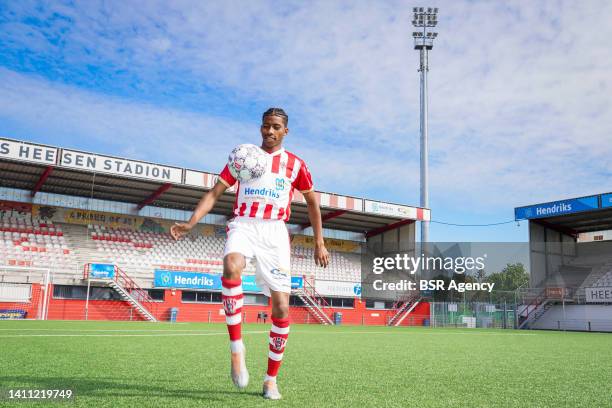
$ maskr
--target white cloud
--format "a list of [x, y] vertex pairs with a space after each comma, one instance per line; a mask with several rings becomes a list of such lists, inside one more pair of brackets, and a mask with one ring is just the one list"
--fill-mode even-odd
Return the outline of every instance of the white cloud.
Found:
[[[27, 123], [33, 134], [27, 140], [42, 142], [62, 147], [78, 149], [216, 172], [220, 171], [231, 148], [239, 143], [259, 141], [258, 122], [240, 122], [202, 114], [161, 108], [97, 94], [64, 85], [53, 84], [43, 80], [0, 69], [0, 119], [5, 118], [21, 123]], [[349, 194], [359, 188], [377, 188], [381, 175], [390, 179], [401, 165], [401, 161], [393, 160], [383, 163], [373, 160], [368, 151], [361, 149], [347, 148], [339, 149], [326, 146], [316, 149], [305, 147], [298, 152], [309, 164], [319, 188]], [[290, 134], [286, 144], [290, 149], [294, 143], [292, 139], [298, 137]], [[8, 133], [1, 136], [16, 137]]]

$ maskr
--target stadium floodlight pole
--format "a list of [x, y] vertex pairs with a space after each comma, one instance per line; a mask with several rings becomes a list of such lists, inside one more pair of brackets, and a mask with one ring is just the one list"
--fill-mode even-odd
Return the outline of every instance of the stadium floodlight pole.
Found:
[[[427, 79], [428, 65], [428, 53], [433, 47], [433, 41], [437, 36], [437, 32], [433, 32], [429, 30], [437, 25], [437, 20], [438, 8], [413, 7], [413, 11], [414, 15], [412, 23], [415, 28], [422, 28], [422, 30], [413, 32], [414, 44], [414, 48], [420, 52], [420, 65], [419, 69], [420, 75], [420, 177], [421, 184], [420, 189], [420, 206], [424, 208], [429, 208], [428, 173], [428, 123]], [[429, 221], [421, 221], [421, 242], [425, 243], [429, 241]]]

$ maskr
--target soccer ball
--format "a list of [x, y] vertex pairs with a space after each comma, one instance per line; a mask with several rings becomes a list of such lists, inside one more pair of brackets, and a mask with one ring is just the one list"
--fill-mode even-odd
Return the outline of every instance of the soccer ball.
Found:
[[242, 182], [256, 179], [262, 176], [266, 170], [267, 162], [267, 155], [258, 147], [251, 144], [241, 144], [233, 149], [228, 158], [228, 168], [233, 177]]

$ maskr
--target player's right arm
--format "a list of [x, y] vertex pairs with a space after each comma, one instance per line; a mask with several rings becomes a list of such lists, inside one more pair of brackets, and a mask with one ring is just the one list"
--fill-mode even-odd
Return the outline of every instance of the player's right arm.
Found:
[[171, 228], [170, 232], [173, 238], [177, 240], [191, 231], [192, 228], [198, 223], [200, 219], [207, 215], [213, 208], [219, 197], [225, 192], [228, 187], [225, 183], [218, 181], [213, 188], [202, 196], [188, 223], [175, 223]]

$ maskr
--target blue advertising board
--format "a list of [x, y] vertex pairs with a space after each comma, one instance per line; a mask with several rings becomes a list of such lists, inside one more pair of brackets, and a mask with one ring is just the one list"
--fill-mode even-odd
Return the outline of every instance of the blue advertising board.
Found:
[[155, 270], [154, 279], [154, 287], [161, 287], [183, 288], [200, 289], [205, 289], [220, 290], [221, 286], [221, 276], [217, 274], [200, 273], [190, 272], [183, 272], [163, 270]]
[[607, 208], [612, 207], [612, 193], [607, 193], [609, 194], [605, 194], [601, 195], [601, 204], [602, 208]]
[[0, 320], [21, 319], [25, 319], [27, 313], [25, 310], [19, 309], [0, 309]]
[[[182, 288], [217, 290], [221, 290], [221, 274], [215, 274], [162, 270], [157, 269], [154, 273], [154, 287]], [[243, 292], [255, 292], [260, 293], [262, 289], [257, 286], [254, 275], [247, 275], [242, 277]], [[291, 285], [292, 289], [298, 289], [303, 287], [303, 278], [299, 277], [291, 277]]]
[[256, 284], [255, 280], [255, 276], [251, 275], [246, 275], [248, 276], [242, 276], [242, 283], [243, 291], [246, 292], [261, 292], [261, 290]]
[[115, 274], [115, 266], [112, 264], [89, 264], [89, 274], [90, 278], [103, 279], [112, 279]]
[[291, 277], [291, 289], [299, 289], [303, 288], [303, 278], [301, 277]]
[[598, 200], [598, 196], [591, 196], [589, 197], [577, 198], [546, 203], [523, 207], [515, 208], [515, 219], [519, 220], [549, 217], [580, 212], [587, 211], [599, 208]]

